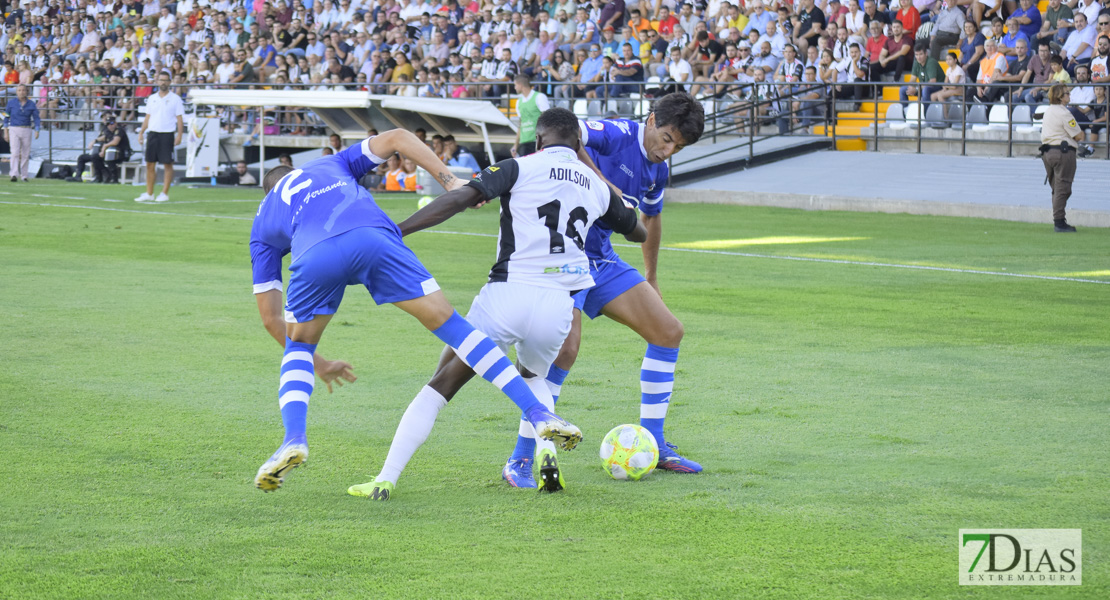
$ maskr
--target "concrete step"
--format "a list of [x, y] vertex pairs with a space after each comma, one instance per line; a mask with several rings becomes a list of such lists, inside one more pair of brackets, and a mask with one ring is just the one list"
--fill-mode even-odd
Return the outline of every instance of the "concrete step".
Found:
[[836, 141], [836, 151], [864, 151], [867, 149], [867, 145], [865, 141], [861, 139], [846, 139], [838, 138]]
[[[860, 137], [863, 127], [859, 126], [851, 126], [839, 125], [835, 127], [835, 132], [837, 137], [858, 138]], [[823, 135], [832, 136], [833, 130], [822, 125], [823, 126], [815, 126], [812, 132], [816, 135]]]
[[[861, 103], [859, 112], [873, 115], [875, 111], [875, 101], [867, 101]], [[884, 116], [888, 107], [896, 103], [896, 101], [878, 101], [878, 113], [881, 119]]]

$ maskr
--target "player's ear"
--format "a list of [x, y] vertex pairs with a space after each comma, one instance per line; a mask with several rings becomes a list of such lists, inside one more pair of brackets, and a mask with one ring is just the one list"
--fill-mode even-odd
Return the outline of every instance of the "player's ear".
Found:
[[537, 151], [541, 150], [545, 147], [543, 140], [543, 130], [537, 128], [535, 134], [536, 140], [535, 138], [536, 149]]

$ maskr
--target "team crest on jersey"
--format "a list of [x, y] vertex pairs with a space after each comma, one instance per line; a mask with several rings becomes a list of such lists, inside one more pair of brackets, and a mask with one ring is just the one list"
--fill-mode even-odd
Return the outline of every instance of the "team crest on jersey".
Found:
[[601, 131], [605, 128], [601, 123], [594, 121], [587, 121], [586, 126], [591, 129], [597, 131]]

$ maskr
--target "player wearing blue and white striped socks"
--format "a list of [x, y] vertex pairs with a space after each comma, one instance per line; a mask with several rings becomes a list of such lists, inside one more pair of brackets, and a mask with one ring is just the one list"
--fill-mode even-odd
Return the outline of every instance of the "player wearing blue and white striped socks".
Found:
[[673, 390], [675, 370], [679, 348], [670, 348], [649, 344], [641, 368], [641, 389], [642, 395], [640, 424], [654, 436], [660, 450], [659, 468], [681, 472], [695, 473], [701, 471], [700, 465], [677, 454], [672, 447], [665, 442], [664, 433], [664, 424]]
[[[532, 488], [537, 486], [532, 471], [532, 463], [537, 443], [534, 430], [527, 418], [522, 414], [518, 430], [518, 441], [502, 472], [503, 477], [511, 486]], [[568, 375], [567, 371], [553, 364], [550, 369], [544, 382], [548, 389], [552, 398], [552, 408], [558, 400], [563, 382]]]
[[260, 468], [256, 477], [256, 486], [265, 491], [272, 491], [279, 488], [285, 474], [305, 461], [309, 455], [306, 437], [306, 420], [309, 400], [314, 388], [315, 378], [313, 358], [317, 345], [295, 342], [286, 337], [285, 351], [280, 370], [279, 405], [285, 430], [285, 437], [281, 446]]

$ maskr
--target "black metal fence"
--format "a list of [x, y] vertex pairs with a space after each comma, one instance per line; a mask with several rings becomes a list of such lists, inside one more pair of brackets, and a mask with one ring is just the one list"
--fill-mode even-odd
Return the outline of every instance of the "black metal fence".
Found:
[[[1005, 145], [1005, 156], [1013, 156], [1015, 145], [1032, 143], [1039, 126], [1039, 107], [1047, 105], [1047, 87], [1015, 84], [992, 84], [987, 91], [995, 102], [981, 102], [975, 98], [984, 96], [978, 84], [932, 84], [928, 93], [945, 92], [944, 100], [920, 97], [920, 83], [863, 82], [837, 83], [767, 81], [752, 83], [702, 81], [684, 84], [654, 79], [641, 82], [605, 82], [569, 92], [549, 94], [554, 105], [565, 106], [584, 118], [622, 117], [640, 120], [649, 115], [653, 99], [675, 90], [695, 91], [706, 108], [705, 140], [734, 142], [721, 151], [746, 148], [753, 157], [756, 143], [782, 135], [817, 135], [831, 137], [834, 142], [845, 137], [846, 122], [837, 115], [853, 111], [852, 123], [861, 129], [849, 137], [866, 140], [871, 151], [879, 151], [884, 143], [914, 141], [920, 153], [926, 143], [937, 141], [959, 142], [961, 155], [966, 154], [968, 143]], [[80, 151], [92, 145], [105, 116], [110, 115], [131, 131], [137, 131], [144, 116], [143, 103], [156, 89], [150, 85], [91, 83], [34, 86], [30, 97], [38, 103], [52, 159], [54, 149], [53, 131], [83, 131]], [[325, 124], [307, 108], [278, 106], [263, 108], [206, 107], [206, 116], [219, 116], [226, 132], [250, 135], [326, 135]], [[361, 84], [313, 85], [262, 83], [234, 86], [238, 89], [265, 89], [330, 91], [342, 89], [416, 96], [436, 89], [425, 82], [366, 86]], [[1087, 84], [1099, 98], [1076, 113], [1081, 126], [1099, 134], [1097, 156], [1110, 159], [1106, 122], [1110, 107], [1110, 84]], [[510, 115], [514, 96], [506, 82], [489, 100]], [[918, 92], [903, 100], [883, 97], [883, 89], [918, 86]], [[227, 88], [231, 86], [190, 84], [171, 87], [188, 102], [188, 91], [197, 88]], [[550, 93], [557, 87], [576, 85], [568, 82], [536, 81], [532, 85], [541, 92]], [[861, 102], [872, 102], [868, 116], [852, 110]], [[0, 91], [4, 103], [16, 93], [13, 85]], [[456, 85], [483, 86], [475, 91], [493, 90], [489, 84], [468, 82]], [[481, 94], [467, 96], [467, 100], [482, 99]], [[449, 87], [441, 87], [439, 93], [450, 94]]]

